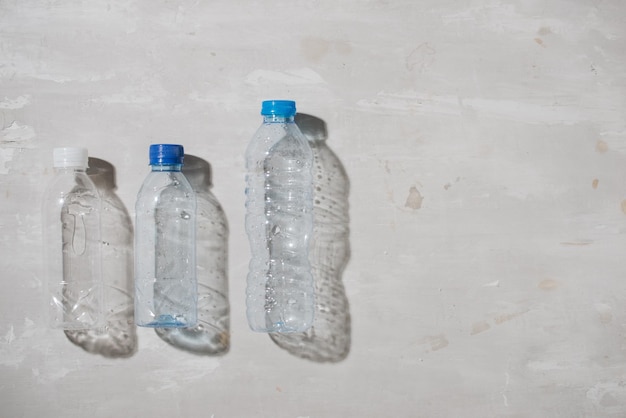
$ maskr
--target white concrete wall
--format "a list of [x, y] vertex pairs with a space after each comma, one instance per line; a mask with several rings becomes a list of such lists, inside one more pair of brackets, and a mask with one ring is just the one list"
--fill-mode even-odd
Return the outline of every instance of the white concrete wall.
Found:
[[[8, 417], [415, 417], [626, 417], [626, 25], [626, 4], [619, 0], [365, 1], [38, 1], [0, 0], [0, 366], [0, 415]], [[51, 173], [51, 148], [62, 145], [82, 145], [117, 168], [118, 194], [132, 215], [136, 193], [147, 172], [146, 155], [150, 142], [183, 142], [187, 151], [212, 163], [215, 194], [225, 209], [230, 226], [231, 349], [222, 357], [193, 356], [163, 343], [151, 330], [140, 329], [137, 354], [127, 359], [109, 359], [85, 352], [44, 324], [45, 294], [41, 269], [39, 200]], [[343, 362], [319, 364], [288, 354], [264, 335], [247, 330], [244, 295], [249, 250], [244, 229], [244, 148], [260, 122], [260, 101], [269, 98], [294, 98], [300, 111], [322, 118], [328, 125], [328, 144], [344, 163], [351, 183], [351, 259], [343, 277], [352, 315], [352, 350]]]

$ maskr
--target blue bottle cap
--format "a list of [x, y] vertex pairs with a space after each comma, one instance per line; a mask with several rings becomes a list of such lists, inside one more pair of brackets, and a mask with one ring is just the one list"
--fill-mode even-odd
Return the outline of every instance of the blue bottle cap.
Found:
[[270, 100], [262, 102], [262, 106], [261, 115], [272, 115], [286, 117], [293, 117], [296, 113], [296, 105], [295, 101], [287, 100]]
[[182, 145], [172, 144], [152, 144], [149, 151], [150, 161], [150, 165], [172, 165], [183, 164], [184, 152], [184, 148]]

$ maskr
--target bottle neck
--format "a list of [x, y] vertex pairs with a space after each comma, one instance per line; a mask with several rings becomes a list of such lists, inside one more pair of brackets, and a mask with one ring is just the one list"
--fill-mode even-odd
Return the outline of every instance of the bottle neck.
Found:
[[68, 167], [54, 167], [54, 171], [57, 173], [86, 173], [86, 167], [74, 166], [70, 166]]
[[294, 116], [274, 115], [263, 115], [264, 121], [264, 123], [293, 123], [294, 121]]
[[151, 165], [151, 171], [154, 172], [180, 172], [182, 168], [182, 164], [154, 164], [156, 165]]

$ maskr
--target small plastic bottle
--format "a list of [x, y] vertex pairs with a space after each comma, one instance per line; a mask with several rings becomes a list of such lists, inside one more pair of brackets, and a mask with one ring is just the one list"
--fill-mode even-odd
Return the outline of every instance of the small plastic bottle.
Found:
[[308, 257], [310, 237], [313, 223], [312, 182], [311, 170], [313, 157], [309, 144], [294, 122], [296, 107], [293, 101], [277, 100], [263, 102], [262, 107], [263, 122], [252, 139], [246, 151], [247, 183], [247, 201], [246, 228], [251, 248], [251, 256], [247, 285], [247, 315], [252, 331], [285, 333], [306, 331], [312, 324], [315, 311], [313, 279]]
[[134, 312], [133, 305], [133, 226], [132, 221], [123, 203], [115, 192], [115, 168], [111, 163], [95, 158], [90, 158], [87, 173], [99, 192], [102, 204], [101, 218], [102, 258], [102, 275], [104, 300], [103, 311], [104, 328], [77, 330], [65, 330], [66, 337], [74, 344], [93, 354], [98, 354], [110, 358], [128, 357], [134, 354], [137, 346], [136, 328], [133, 319]]
[[55, 175], [46, 191], [43, 204], [43, 230], [48, 290], [50, 296], [49, 311], [50, 323], [52, 327], [68, 330], [93, 329], [103, 326], [103, 294], [101, 268], [101, 200], [96, 188], [86, 173], [88, 162], [87, 150], [83, 148], [66, 147], [53, 149], [53, 156]]
[[166, 144], [150, 145], [150, 163], [152, 170], [145, 180], [138, 194], [136, 205], [135, 256], [135, 321], [137, 326], [154, 327], [189, 327], [197, 324], [197, 289], [195, 252], [196, 200], [193, 190], [181, 171], [183, 163], [184, 150], [182, 145]]

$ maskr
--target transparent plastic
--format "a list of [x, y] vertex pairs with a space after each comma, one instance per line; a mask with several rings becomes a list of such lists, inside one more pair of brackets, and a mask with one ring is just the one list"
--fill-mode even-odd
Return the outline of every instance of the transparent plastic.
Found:
[[230, 311], [228, 297], [227, 256], [228, 252], [228, 226], [223, 209], [211, 191], [210, 168], [207, 162], [199, 158], [187, 155], [183, 173], [190, 183], [195, 193], [197, 202], [196, 219], [196, 250], [198, 293], [198, 323], [195, 327], [181, 328], [156, 328], [156, 333], [166, 342], [185, 351], [203, 355], [219, 355], [228, 352], [230, 340]]
[[90, 353], [112, 358], [129, 357], [136, 351], [137, 343], [136, 329], [133, 319], [133, 228], [131, 219], [124, 205], [116, 194], [114, 167], [108, 162], [99, 159], [89, 158], [90, 167], [87, 173], [95, 185], [101, 197], [102, 207], [101, 215], [102, 261], [102, 272], [104, 303], [104, 326], [100, 328], [77, 330], [66, 330], [65, 334], [70, 341]]
[[252, 331], [288, 333], [305, 331], [312, 325], [314, 316], [314, 290], [308, 255], [313, 222], [312, 207], [312, 180], [311, 176], [312, 152], [306, 139], [295, 125], [293, 115], [274, 115], [264, 115], [263, 123], [254, 136], [246, 152], [247, 179], [246, 228], [249, 238], [252, 257], [250, 262], [247, 286], [247, 316]]
[[45, 266], [49, 298], [49, 322], [51, 327], [70, 330], [98, 328], [103, 325], [102, 307], [103, 303], [101, 265], [101, 232], [100, 227], [101, 201], [95, 186], [86, 173], [86, 166], [76, 166], [54, 167], [55, 175], [46, 191], [42, 205]]
[[351, 339], [351, 325], [348, 301], [342, 279], [343, 273], [350, 257], [349, 226], [349, 210], [348, 199], [350, 186], [348, 177], [340, 160], [326, 143], [327, 135], [325, 124], [322, 120], [309, 115], [297, 114], [296, 123], [310, 142], [313, 153], [313, 167], [314, 201], [313, 205], [314, 223], [311, 248], [309, 258], [315, 285], [316, 308], [313, 326], [304, 333], [281, 334], [275, 333], [270, 334], [273, 341], [282, 348], [299, 357], [318, 362], [335, 362], [343, 360], [349, 354]]
[[151, 173], [146, 178], [138, 194], [136, 205], [135, 254], [135, 321], [137, 326], [152, 327], [186, 327], [195, 326], [197, 322], [197, 292], [195, 250], [196, 200], [190, 184], [181, 172], [181, 164], [153, 164]]

